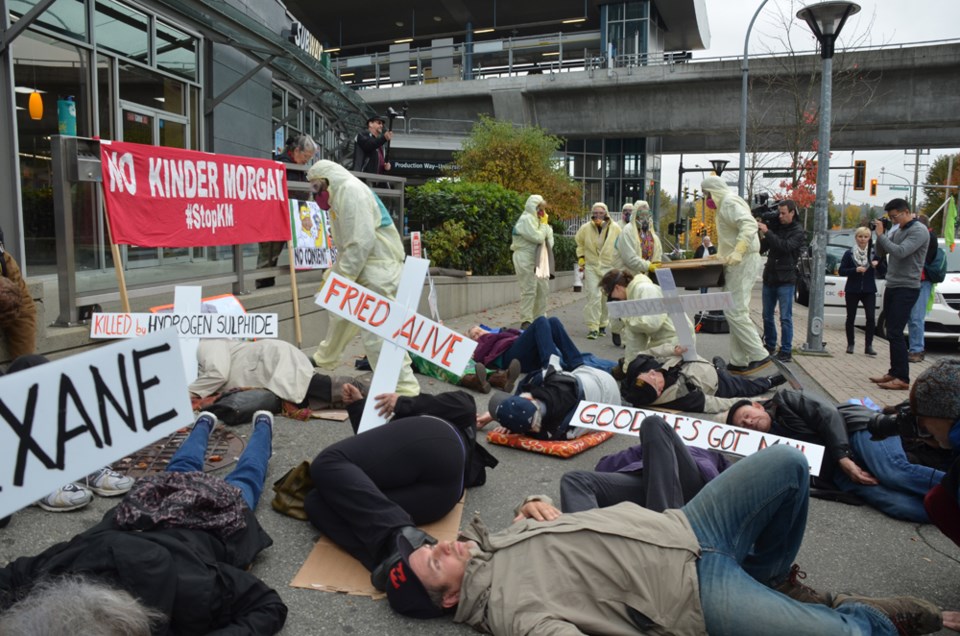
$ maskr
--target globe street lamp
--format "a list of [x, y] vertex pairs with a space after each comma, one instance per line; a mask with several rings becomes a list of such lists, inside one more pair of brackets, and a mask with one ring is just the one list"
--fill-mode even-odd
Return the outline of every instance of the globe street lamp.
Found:
[[848, 17], [859, 12], [861, 6], [849, 1], [829, 1], [807, 6], [798, 12], [797, 17], [805, 21], [812, 31], [820, 44], [822, 63], [817, 183], [812, 250], [812, 264], [807, 333], [807, 341], [802, 350], [809, 353], [825, 354], [822, 335], [823, 327], [826, 246], [828, 219], [828, 203], [832, 89], [832, 59], [836, 40]]

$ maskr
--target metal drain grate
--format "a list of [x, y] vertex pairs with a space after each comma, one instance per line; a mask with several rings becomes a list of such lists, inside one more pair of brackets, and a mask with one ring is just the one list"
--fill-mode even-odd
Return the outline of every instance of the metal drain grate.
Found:
[[[156, 473], [163, 472], [175, 453], [186, 439], [192, 429], [184, 428], [114, 463], [111, 468], [125, 475], [136, 478]], [[245, 440], [231, 431], [221, 424], [217, 424], [211, 432], [205, 455], [204, 472], [212, 472], [235, 464], [246, 445]]]

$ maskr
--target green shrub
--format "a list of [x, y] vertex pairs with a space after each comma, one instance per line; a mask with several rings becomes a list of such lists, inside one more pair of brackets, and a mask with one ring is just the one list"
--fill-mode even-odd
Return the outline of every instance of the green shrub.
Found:
[[563, 272], [572, 271], [573, 267], [577, 260], [576, 255], [576, 243], [573, 237], [559, 235], [555, 231], [554, 238], [554, 252], [555, 268], [556, 272]]
[[[510, 248], [512, 227], [523, 210], [525, 198], [519, 194], [495, 184], [441, 181], [406, 189], [409, 229], [425, 231], [424, 242], [433, 266], [472, 270], [475, 275], [505, 275], [514, 273]], [[462, 239], [462, 249], [450, 251], [449, 246], [451, 241], [442, 228], [447, 221], [456, 221], [466, 234]]]
[[465, 228], [463, 222], [456, 220], [447, 220], [438, 228], [424, 232], [423, 241], [427, 251], [428, 258], [442, 267], [465, 270], [469, 270], [470, 266], [466, 263], [465, 254], [465, 249], [473, 238]]

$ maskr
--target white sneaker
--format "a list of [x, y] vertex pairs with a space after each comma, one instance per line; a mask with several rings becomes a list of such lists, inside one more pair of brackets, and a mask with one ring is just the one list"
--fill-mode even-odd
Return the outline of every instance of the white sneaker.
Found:
[[83, 507], [89, 504], [93, 498], [92, 492], [77, 484], [69, 482], [35, 503], [43, 509], [52, 512], [62, 512], [75, 510]]
[[125, 476], [106, 467], [104, 467], [89, 475], [84, 480], [83, 485], [90, 490], [99, 495], [105, 497], [111, 497], [126, 494], [133, 486], [135, 482], [133, 478]]

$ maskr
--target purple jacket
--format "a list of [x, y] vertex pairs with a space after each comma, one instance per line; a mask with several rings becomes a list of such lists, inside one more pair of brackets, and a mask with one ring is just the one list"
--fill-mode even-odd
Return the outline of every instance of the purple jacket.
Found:
[[506, 328], [497, 333], [488, 333], [480, 337], [476, 348], [473, 355], [474, 360], [488, 366], [511, 347], [514, 342], [521, 334], [520, 330]]
[[[643, 466], [642, 448], [639, 444], [619, 452], [605, 456], [598, 462], [595, 470], [599, 472], [634, 472], [642, 470]], [[721, 453], [695, 447], [687, 446], [687, 450], [696, 463], [705, 482], [709, 482], [730, 466], [730, 462]]]

